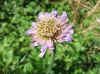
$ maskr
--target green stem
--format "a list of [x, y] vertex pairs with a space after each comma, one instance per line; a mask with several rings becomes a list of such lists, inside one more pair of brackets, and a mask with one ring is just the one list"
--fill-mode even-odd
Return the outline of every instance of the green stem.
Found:
[[46, 74], [52, 74], [52, 71], [51, 73], [54, 63], [54, 62], [56, 51], [56, 42], [54, 45], [55, 50], [54, 48], [54, 51], [50, 51], [53, 53], [51, 53], [50, 62], [48, 65], [49, 66], [47, 71]]
[[47, 73], [48, 74], [52, 74], [51, 70], [52, 72], [52, 68], [54, 63], [54, 53], [51, 54], [50, 63], [48, 65], [49, 67]]

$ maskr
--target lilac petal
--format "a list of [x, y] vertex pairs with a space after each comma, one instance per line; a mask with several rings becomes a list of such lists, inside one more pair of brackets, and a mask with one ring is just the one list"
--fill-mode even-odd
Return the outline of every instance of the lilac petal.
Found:
[[66, 34], [62, 34], [58, 37], [57, 41], [60, 43], [64, 42], [62, 41], [68, 41], [66, 42], [71, 41], [71, 37], [70, 34], [68, 34], [64, 33]]
[[63, 37], [67, 35], [62, 33], [57, 37], [56, 38], [57, 42], [62, 43], [63, 41]]
[[43, 15], [49, 16], [51, 15], [47, 12]]
[[67, 34], [65, 38], [63, 38], [65, 42], [66, 41], [68, 42], [72, 41], [72, 39], [70, 35], [71, 34]]
[[62, 33], [62, 34], [57, 37], [56, 39], [58, 40], [64, 37], [66, 35]]
[[30, 29], [26, 31], [26, 34], [29, 35], [33, 33], [35, 33]]
[[66, 33], [71, 30], [69, 29], [72, 29], [72, 25], [69, 25], [68, 27], [64, 29], [63, 33]]
[[69, 20], [67, 16], [67, 13], [65, 12], [63, 12], [61, 16], [57, 16], [57, 17], [59, 20], [61, 25], [65, 25], [68, 21]]
[[34, 22], [32, 22], [32, 26], [35, 26], [37, 24]]
[[35, 42], [30, 45], [32, 46], [39, 46], [39, 43], [37, 42]]
[[46, 51], [47, 47], [47, 45], [43, 45], [45, 46], [42, 46], [40, 55], [39, 56], [39, 57], [43, 57]]
[[32, 35], [32, 38], [31, 36], [30, 40], [38, 42], [38, 39], [36, 35]]
[[47, 17], [51, 17], [51, 14], [47, 13], [45, 13], [44, 16]]
[[50, 50], [54, 50], [54, 47], [49, 47]]
[[47, 43], [47, 45], [50, 50], [54, 50], [53, 41], [52, 40], [48, 40]]
[[64, 24], [63, 26], [62, 24], [62, 29], [66, 29], [67, 25], [68, 24]]
[[68, 41], [66, 42], [71, 41], [71, 39], [70, 34], [65, 35], [67, 34], [63, 34], [56, 40], [60, 43], [64, 42], [62, 41]]
[[35, 22], [32, 22], [32, 29], [35, 29], [36, 31], [37, 26]]
[[70, 39], [66, 39], [63, 41], [70, 42], [72, 41], [72, 38], [68, 38]]
[[74, 30], [73, 29], [69, 31], [68, 34], [70, 34], [70, 35], [74, 33]]
[[38, 21], [39, 21], [44, 17], [44, 13], [40, 12], [38, 16]]
[[67, 17], [67, 13], [64, 11], [61, 16], [66, 17]]
[[47, 44], [46, 45], [46, 40], [38, 40], [39, 44], [42, 46], [46, 46]]
[[51, 14], [53, 16], [57, 16], [58, 12], [56, 11], [52, 11]]
[[68, 24], [68, 27], [67, 28], [69, 29], [73, 27], [73, 25], [72, 24]]
[[64, 21], [68, 20], [67, 13], [64, 11], [61, 16], [61, 20]]
[[72, 29], [68, 31], [63, 34], [67, 34], [72, 35], [74, 32], [74, 30]]
[[62, 43], [63, 41], [63, 39], [58, 39], [57, 42]]
[[67, 19], [63, 21], [61, 19], [61, 25], [65, 25], [68, 21], [68, 19]]

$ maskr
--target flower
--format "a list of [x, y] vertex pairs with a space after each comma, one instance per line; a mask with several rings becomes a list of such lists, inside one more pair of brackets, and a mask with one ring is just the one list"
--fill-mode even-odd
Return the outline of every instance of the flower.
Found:
[[71, 36], [73, 33], [72, 24], [68, 24], [68, 20], [67, 13], [64, 11], [61, 16], [59, 16], [57, 11], [53, 11], [50, 13], [39, 13], [37, 22], [32, 22], [32, 28], [26, 31], [26, 32], [28, 35], [32, 35], [31, 39], [34, 43], [31, 44], [31, 46], [37, 46], [41, 45], [42, 49], [41, 47], [41, 52], [39, 56], [41, 57], [44, 56], [45, 53], [47, 48], [52, 51], [54, 50], [54, 42], [58, 42], [61, 43], [65, 41], [68, 42], [72, 41], [72, 37]]

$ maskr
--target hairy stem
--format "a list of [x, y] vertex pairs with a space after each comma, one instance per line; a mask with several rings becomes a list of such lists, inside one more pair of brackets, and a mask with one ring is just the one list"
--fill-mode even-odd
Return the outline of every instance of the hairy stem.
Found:
[[79, 13], [80, 1], [82, 0], [77, 0], [76, 2], [77, 6], [74, 12], [74, 15], [73, 24], [77, 24], [77, 21], [78, 23], [80, 13]]
[[100, 0], [98, 0], [96, 4], [93, 8], [93, 9], [91, 10], [87, 13], [86, 17], [90, 16], [94, 13], [97, 12], [100, 7]]
[[[93, 13], [98, 12], [98, 11], [100, 7], [100, 0], [98, 0], [96, 4], [93, 8], [93, 9], [87, 12], [85, 16], [83, 21], [88, 17], [92, 15]], [[83, 23], [80, 23], [80, 27], [82, 30], [83, 26]]]
[[69, 0], [69, 2], [72, 7], [72, 9], [74, 13], [73, 24], [77, 24], [78, 23], [79, 15], [80, 15], [79, 11], [81, 0]]
[[54, 61], [54, 53], [51, 54], [50, 62], [47, 74], [52, 74], [52, 73], [51, 70], [52, 72], [52, 68]]

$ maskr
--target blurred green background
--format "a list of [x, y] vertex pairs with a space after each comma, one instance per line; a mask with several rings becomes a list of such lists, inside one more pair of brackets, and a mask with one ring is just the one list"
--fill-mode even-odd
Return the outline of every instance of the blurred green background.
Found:
[[[100, 11], [90, 16], [85, 18], [85, 14], [94, 7], [98, 0], [81, 0], [83, 1], [80, 6], [78, 10], [79, 14], [79, 17], [76, 24], [74, 24], [73, 23], [75, 32], [72, 37], [73, 37], [73, 42], [67, 43], [66, 42], [62, 44], [57, 43], [55, 44], [56, 48], [56, 53], [55, 51], [54, 57], [50, 56], [50, 52], [48, 50], [46, 53], [45, 57], [41, 58], [38, 57], [40, 50], [41, 47], [30, 47], [30, 45], [32, 42], [30, 40], [30, 36], [27, 36], [25, 33], [27, 29], [31, 28], [31, 25], [32, 21], [36, 21], [37, 17], [39, 12], [50, 12], [53, 10], [57, 10], [59, 13], [60, 14], [64, 11], [66, 11], [70, 20], [69, 21], [70, 25], [71, 24], [74, 18], [74, 15], [76, 15], [73, 8], [75, 8], [74, 6], [70, 4], [68, 0], [0, 0], [0, 74], [100, 74], [100, 23], [99, 25], [96, 21], [96, 19], [100, 18]], [[80, 26], [81, 24], [82, 26], [82, 27]]]

